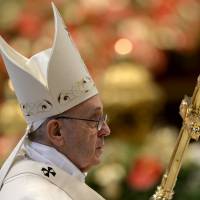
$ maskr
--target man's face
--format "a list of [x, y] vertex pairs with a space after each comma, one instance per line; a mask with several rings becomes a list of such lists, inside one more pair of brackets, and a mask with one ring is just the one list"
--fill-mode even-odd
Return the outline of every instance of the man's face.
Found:
[[[66, 155], [81, 171], [87, 171], [90, 167], [99, 163], [101, 159], [100, 158], [103, 150], [104, 144], [104, 137], [110, 135], [110, 130], [107, 124], [104, 123], [101, 130], [97, 131], [97, 123], [95, 122], [81, 120], [67, 119], [61, 119], [62, 125], [62, 134], [64, 138], [65, 142], [62, 149], [61, 148], [62, 153]], [[94, 120], [98, 120], [103, 114], [103, 107], [100, 99], [98, 95], [96, 95], [88, 100], [73, 108], [68, 111], [62, 115], [70, 117], [81, 118]]]

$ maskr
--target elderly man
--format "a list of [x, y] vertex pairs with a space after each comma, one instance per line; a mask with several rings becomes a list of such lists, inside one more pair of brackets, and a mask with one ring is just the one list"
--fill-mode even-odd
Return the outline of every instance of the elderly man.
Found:
[[0, 173], [0, 199], [3, 200], [59, 200], [102, 200], [103, 198], [84, 183], [85, 179], [85, 173], [94, 165], [99, 164], [104, 144], [104, 137], [109, 135], [110, 131], [106, 122], [107, 116], [103, 114], [103, 107], [96, 88], [78, 52], [72, 42], [66, 30], [61, 17], [54, 4], [52, 4], [54, 13], [55, 23], [55, 36], [52, 48], [43, 51], [28, 59], [21, 55], [13, 49], [0, 37], [0, 47], [1, 53], [21, 107], [28, 125], [26, 132], [6, 161], [2, 167]]

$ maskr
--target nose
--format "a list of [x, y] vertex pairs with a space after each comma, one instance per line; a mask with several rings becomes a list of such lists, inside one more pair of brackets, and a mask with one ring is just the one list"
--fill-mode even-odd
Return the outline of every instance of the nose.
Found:
[[105, 136], [103, 137], [108, 136], [109, 136], [111, 132], [109, 127], [107, 123], [105, 122], [102, 127], [100, 131], [98, 131], [98, 136], [100, 137], [101, 136]]

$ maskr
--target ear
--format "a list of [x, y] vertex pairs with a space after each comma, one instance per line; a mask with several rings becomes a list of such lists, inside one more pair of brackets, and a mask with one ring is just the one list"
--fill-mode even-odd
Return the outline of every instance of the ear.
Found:
[[64, 145], [64, 138], [60, 131], [61, 125], [59, 121], [55, 119], [53, 119], [49, 121], [48, 122], [46, 126], [47, 130], [47, 136], [50, 142], [56, 147], [60, 147]]

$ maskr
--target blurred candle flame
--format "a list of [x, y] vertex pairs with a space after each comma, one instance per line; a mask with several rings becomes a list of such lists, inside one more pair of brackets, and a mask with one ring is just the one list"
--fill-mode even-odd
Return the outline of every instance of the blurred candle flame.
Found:
[[122, 38], [117, 41], [116, 42], [114, 46], [114, 48], [116, 52], [117, 53], [121, 55], [125, 55], [130, 53], [131, 52], [133, 47], [131, 41], [125, 38]]

